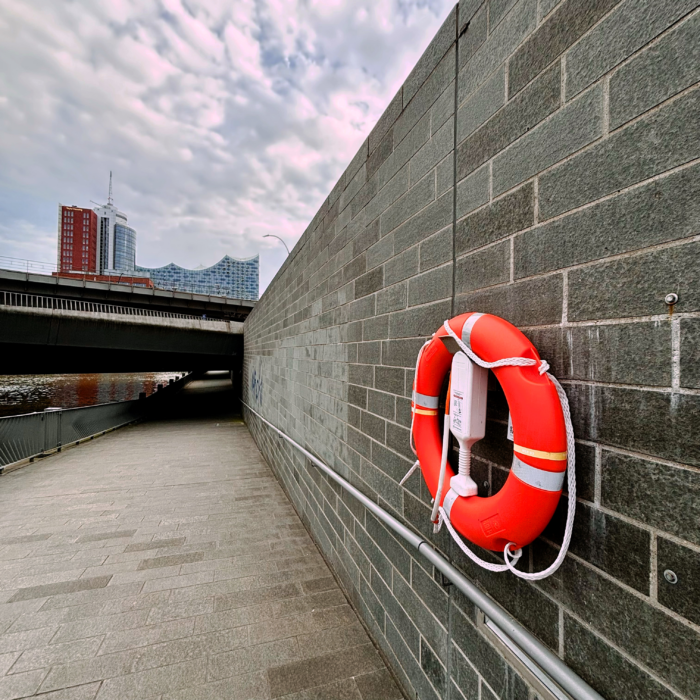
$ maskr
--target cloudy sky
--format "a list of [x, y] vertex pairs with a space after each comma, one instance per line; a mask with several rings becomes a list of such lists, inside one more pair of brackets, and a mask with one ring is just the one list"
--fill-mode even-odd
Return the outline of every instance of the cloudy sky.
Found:
[[211, 265], [227, 253], [239, 257], [261, 254], [261, 292], [286, 256], [281, 243], [261, 236], [276, 233], [292, 247], [449, 12], [455, 0], [5, 0], [0, 0], [0, 256], [55, 262], [57, 202], [83, 206], [106, 201], [109, 171], [114, 170], [114, 201], [138, 231], [138, 264], [157, 267], [172, 261], [183, 266]]

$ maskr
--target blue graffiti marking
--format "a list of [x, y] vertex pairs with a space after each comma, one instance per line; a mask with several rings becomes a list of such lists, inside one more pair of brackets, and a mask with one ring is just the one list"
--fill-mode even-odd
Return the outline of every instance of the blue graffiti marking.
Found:
[[258, 376], [256, 370], [253, 370], [251, 382], [251, 387], [253, 395], [255, 399], [256, 403], [260, 404], [262, 400], [263, 386], [263, 380], [262, 376]]

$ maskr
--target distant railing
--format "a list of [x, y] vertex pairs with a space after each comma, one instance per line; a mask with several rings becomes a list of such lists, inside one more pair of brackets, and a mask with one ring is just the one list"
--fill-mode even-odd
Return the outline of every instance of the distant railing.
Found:
[[82, 300], [32, 295], [16, 292], [0, 292], [0, 305], [16, 307], [61, 310], [94, 313], [104, 313], [135, 316], [214, 321], [218, 321], [221, 319], [208, 319], [204, 316], [188, 315], [141, 308], [119, 306]]

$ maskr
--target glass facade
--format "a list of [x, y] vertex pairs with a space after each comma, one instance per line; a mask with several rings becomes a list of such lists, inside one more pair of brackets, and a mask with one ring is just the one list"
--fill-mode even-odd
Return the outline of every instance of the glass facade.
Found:
[[246, 259], [237, 259], [227, 256], [211, 267], [199, 269], [186, 269], [173, 264], [158, 268], [135, 267], [136, 273], [144, 273], [149, 276], [156, 288], [248, 300], [257, 300], [259, 293], [259, 255]]
[[134, 272], [136, 265], [135, 261], [136, 251], [136, 231], [131, 227], [120, 224], [115, 224], [115, 231], [114, 269], [122, 272]]

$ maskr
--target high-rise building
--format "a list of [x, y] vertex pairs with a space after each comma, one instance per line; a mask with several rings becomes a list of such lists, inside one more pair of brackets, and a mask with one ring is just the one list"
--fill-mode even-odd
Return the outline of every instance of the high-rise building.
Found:
[[98, 219], [100, 248], [99, 270], [101, 274], [106, 274], [126, 272], [133, 272], [135, 268], [136, 240], [136, 231], [127, 225], [127, 217], [114, 206], [112, 195], [112, 174], [110, 171], [110, 180], [108, 200], [107, 204], [95, 208], [95, 213]]
[[99, 272], [98, 262], [100, 251], [100, 243], [98, 233], [98, 218], [94, 211], [84, 208], [59, 204], [58, 211], [57, 267], [60, 272], [80, 271], [85, 272]]

